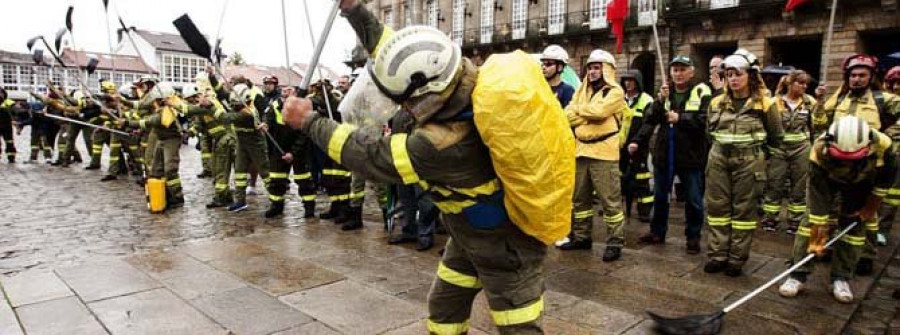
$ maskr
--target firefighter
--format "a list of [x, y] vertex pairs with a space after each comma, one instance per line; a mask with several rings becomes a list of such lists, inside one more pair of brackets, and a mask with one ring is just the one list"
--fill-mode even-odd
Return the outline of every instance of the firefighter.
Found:
[[563, 108], [567, 108], [576, 90], [570, 85], [562, 80], [562, 74], [569, 61], [569, 55], [561, 46], [554, 44], [545, 48], [540, 57], [541, 65], [544, 76]]
[[[103, 149], [103, 145], [108, 145], [110, 150], [109, 155], [109, 163], [111, 169], [114, 164], [118, 166], [121, 149], [121, 142], [117, 139], [115, 148], [113, 146], [112, 137], [110, 132], [98, 129], [93, 129], [91, 135], [91, 164], [85, 169], [100, 169]], [[109, 96], [114, 96], [117, 92], [117, 86], [110, 80], [104, 79], [100, 79], [99, 86], [102, 97]], [[97, 115], [88, 121], [93, 124], [107, 127], [110, 126], [112, 118], [109, 114], [98, 110]], [[93, 100], [89, 100], [90, 105], [94, 105]], [[115, 105], [109, 105], [105, 108], [112, 106], [115, 111]], [[98, 109], [102, 108], [99, 106], [94, 106]]]
[[638, 219], [643, 222], [650, 222], [650, 213], [652, 209], [654, 197], [650, 185], [651, 174], [647, 166], [648, 151], [644, 150], [631, 155], [626, 148], [626, 144], [631, 142], [635, 139], [643, 124], [644, 113], [652, 110], [653, 98], [642, 90], [642, 73], [638, 70], [625, 70], [621, 76], [621, 85], [625, 91], [625, 100], [628, 107], [625, 111], [619, 135], [620, 143], [620, 169], [622, 176], [621, 188], [625, 201], [626, 217], [631, 217], [631, 205], [637, 199]]
[[257, 95], [253, 92], [251, 88], [243, 84], [238, 84], [233, 87], [229, 101], [231, 112], [219, 110], [215, 117], [222, 122], [231, 126], [236, 135], [237, 142], [234, 167], [235, 190], [233, 194], [234, 202], [228, 206], [228, 210], [232, 212], [242, 211], [248, 208], [246, 201], [250, 165], [258, 167], [258, 173], [263, 179], [264, 184], [268, 185], [269, 179], [269, 168], [266, 147], [266, 138], [257, 128], [260, 122], [259, 116], [254, 106], [254, 99]]
[[739, 48], [734, 54], [723, 59], [723, 66], [726, 72], [727, 85], [724, 92], [711, 101], [708, 113], [708, 128], [712, 142], [706, 173], [706, 192], [705, 196], [710, 234], [708, 244], [708, 260], [703, 270], [708, 273], [724, 272], [729, 277], [741, 276], [743, 266], [749, 257], [753, 234], [758, 222], [758, 201], [766, 175], [765, 148], [779, 148], [783, 135], [780, 113], [775, 103], [768, 96], [759, 73], [759, 63], [755, 55]]
[[[838, 222], [840, 230], [853, 222], [858, 222], [857, 226], [840, 239], [834, 248], [831, 264], [831, 277], [835, 299], [843, 303], [852, 303], [854, 298], [848, 281], [854, 277], [854, 271], [866, 240], [866, 226], [877, 223], [876, 211], [887, 190], [893, 183], [897, 172], [896, 159], [889, 137], [870, 127], [867, 121], [852, 115], [839, 118], [830, 126], [826, 134], [817, 138], [811, 150], [809, 180], [806, 193], [809, 207], [808, 215], [802, 222], [795, 237], [792, 262], [797, 262], [810, 252], [823, 253], [823, 247], [830, 234], [829, 215], [837, 203], [839, 209]], [[810, 262], [792, 273], [779, 289], [779, 293], [786, 298], [798, 295], [815, 263]]]
[[895, 94], [895, 95], [900, 94], [900, 66], [894, 66], [887, 72], [884, 79], [885, 89], [888, 92]]
[[[694, 63], [687, 55], [675, 55], [669, 65], [670, 82], [662, 85], [651, 109], [645, 112], [643, 126], [628, 145], [628, 152], [633, 155], [652, 149], [654, 189], [653, 213], [649, 232], [639, 237], [639, 242], [645, 244], [664, 244], [668, 229], [670, 199], [669, 199], [676, 175], [684, 186], [686, 196], [685, 209], [685, 223], [686, 251], [689, 255], [701, 252], [700, 239], [704, 220], [703, 197], [703, 175], [709, 147], [706, 134], [706, 114], [711, 96], [710, 87], [694, 79]], [[654, 132], [657, 132], [655, 143], [649, 144]], [[679, 153], [670, 158], [669, 152]]]
[[[877, 235], [877, 245], [884, 246], [888, 244], [888, 238], [893, 223], [896, 219], [898, 208], [900, 205], [900, 187], [895, 185], [891, 187], [887, 196], [883, 200], [881, 207], [878, 212], [879, 214], [879, 231]], [[900, 95], [900, 66], [896, 66], [888, 70], [884, 78], [884, 88], [886, 92], [896, 95]], [[900, 138], [892, 137], [893, 150], [896, 154], [900, 154], [900, 150], [897, 149], [900, 144]]]
[[[84, 145], [90, 151], [93, 147], [91, 141], [90, 130], [85, 126], [73, 123], [69, 123], [67, 127], [66, 136], [66, 147], [61, 157], [61, 167], [68, 167], [72, 158], [78, 152], [77, 145], [77, 140], [80, 134]], [[93, 106], [88, 106], [83, 90], [75, 90], [69, 95], [64, 95], [60, 98], [69, 104], [72, 108], [65, 111], [63, 116], [73, 119], [87, 122], [98, 114], [100, 111]], [[86, 169], [94, 169], [95, 163], [91, 162]]]
[[0, 134], [3, 140], [7, 161], [11, 164], [15, 163], [17, 151], [16, 151], [13, 134], [13, 123], [12, 110], [15, 104], [15, 101], [9, 98], [5, 89], [0, 88]]
[[[353, 230], [362, 228], [361, 213], [361, 207], [350, 207], [350, 203], [352, 176], [351, 172], [332, 158], [325, 157], [322, 173], [322, 183], [331, 203], [328, 211], [320, 214], [319, 219], [333, 220], [335, 224], [342, 224], [342, 230]], [[325, 92], [331, 92], [331, 87], [327, 80], [321, 79], [315, 81], [311, 88], [311, 92], [308, 97], [319, 114], [340, 123], [342, 122], [342, 116], [337, 109], [339, 102], [334, 95], [328, 94], [328, 101], [325, 100]]]
[[[812, 115], [813, 133], [820, 133], [835, 121], [847, 115], [853, 115], [867, 122], [870, 128], [877, 130], [893, 139], [900, 140], [900, 130], [897, 123], [900, 112], [900, 97], [880, 90], [875, 78], [878, 62], [877, 58], [868, 55], [856, 54], [848, 57], [842, 62], [843, 74], [843, 83], [837, 91], [826, 99], [825, 94], [828, 88], [824, 85], [820, 85], [815, 91], [818, 102], [813, 108]], [[861, 256], [857, 264], [857, 275], [868, 275], [872, 273], [873, 261], [876, 255], [877, 234], [879, 229], [878, 221], [866, 222], [866, 243]], [[896, 203], [900, 198], [900, 186], [891, 186], [894, 191], [894, 195], [889, 193], [887, 198], [888, 204]]]
[[624, 111], [628, 109], [624, 99], [624, 92], [615, 79], [615, 60], [612, 55], [603, 50], [597, 49], [591, 52], [587, 61], [587, 72], [582, 84], [576, 92], [571, 102], [565, 110], [576, 139], [576, 186], [574, 194], [574, 206], [571, 237], [569, 242], [558, 246], [562, 250], [592, 249], [593, 204], [596, 193], [602, 208], [603, 220], [607, 227], [607, 246], [602, 259], [605, 263], [621, 258], [621, 250], [624, 244], [624, 215], [621, 202], [619, 159], [619, 133]]
[[304, 207], [304, 218], [314, 218], [316, 192], [309, 169], [308, 152], [311, 144], [306, 136], [286, 126], [283, 119], [284, 99], [291, 97], [296, 97], [296, 89], [292, 86], [285, 86], [278, 98], [270, 103], [266, 121], [260, 125], [260, 130], [269, 132], [281, 148], [286, 151], [283, 154], [277, 151], [274, 143], [269, 144], [269, 152], [270, 180], [268, 190], [270, 202], [270, 207], [263, 215], [267, 218], [273, 218], [283, 214], [285, 201], [285, 195], [289, 189], [289, 178], [293, 169], [293, 180], [298, 186], [298, 192]]
[[[806, 210], [806, 197], [805, 193], [808, 176], [808, 160], [811, 141], [811, 109], [817, 103], [816, 99], [805, 93], [811, 78], [804, 70], [795, 70], [782, 78], [776, 90], [775, 104], [778, 108], [785, 134], [781, 147], [770, 147], [770, 156], [767, 166], [767, 181], [765, 189], [763, 208], [764, 218], [761, 224], [765, 231], [777, 231], [782, 202], [784, 198], [788, 199], [789, 224], [784, 232], [794, 235]], [[786, 187], [786, 180], [791, 187]]]
[[[429, 295], [428, 331], [437, 334], [463, 334], [469, 330], [469, 318], [475, 296], [484, 289], [494, 323], [502, 334], [541, 333], [540, 320], [543, 309], [542, 263], [546, 253], [546, 245], [500, 215], [489, 220], [501, 208], [490, 203], [501, 192], [488, 150], [478, 135], [471, 117], [466, 118], [478, 71], [470, 60], [462, 56], [460, 48], [441, 31], [426, 26], [412, 26], [396, 32], [381, 24], [361, 2], [344, 0], [340, 7], [363, 44], [374, 57], [373, 78], [380, 83], [380, 91], [407, 106], [404, 112], [411, 113], [417, 124], [411, 133], [392, 135], [373, 142], [359, 141], [351, 125], [338, 123], [312, 111], [312, 105], [308, 100], [290, 99], [286, 101], [286, 123], [307, 133], [318, 146], [327, 149], [329, 156], [368, 178], [385, 183], [428, 184], [436, 206], [441, 209], [443, 222], [452, 237], [447, 244]], [[426, 53], [410, 52], [424, 47], [438, 46], [439, 50]], [[390, 63], [396, 63], [395, 72], [387, 70]], [[480, 210], [465, 210], [474, 206]]]

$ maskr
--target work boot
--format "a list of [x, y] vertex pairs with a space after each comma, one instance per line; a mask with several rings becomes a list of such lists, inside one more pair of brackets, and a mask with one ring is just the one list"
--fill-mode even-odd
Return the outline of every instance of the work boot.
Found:
[[95, 165], [91, 164], [84, 168], [86, 170], [96, 170], [100, 169], [100, 165]]
[[700, 244], [700, 239], [698, 238], [696, 239], [691, 239], [687, 240], [686, 245], [686, 253], [692, 255], [700, 253], [701, 249]]
[[264, 217], [267, 218], [274, 218], [283, 214], [284, 208], [284, 202], [272, 202], [268, 210], [264, 213]]
[[432, 237], [420, 237], [417, 242], [415, 249], [415, 250], [420, 251], [426, 251], [430, 249], [434, 246], [434, 238]]
[[770, 218], [764, 218], [760, 223], [764, 231], [770, 232], [774, 232], [777, 231], [777, 223], [774, 219]]
[[228, 206], [228, 211], [231, 212], [239, 212], [247, 209], [248, 205], [244, 202], [235, 202]]
[[74, 162], [79, 163], [83, 163], [83, 161], [80, 155], [76, 153], [74, 156]]
[[112, 180], [116, 180], [117, 178], [117, 176], [115, 175], [106, 175], [99, 180], [102, 182], [110, 181]]
[[304, 202], [303, 203], [304, 209], [304, 213], [303, 218], [314, 218], [315, 216], [315, 202], [313, 201], [306, 201]]
[[617, 260], [621, 257], [621, 247], [614, 247], [610, 246], [606, 248], [602, 258], [603, 263], [604, 262], [611, 262]]
[[854, 298], [849, 284], [846, 280], [842, 279], [837, 279], [833, 281], [833, 295], [835, 299], [842, 303], [852, 303]]
[[644, 244], [665, 244], [665, 239], [652, 233], [647, 233], [639, 238], [639, 243]]
[[786, 234], [791, 235], [796, 235], [796, 233], [799, 227], [799, 222], [797, 221], [792, 221], [790, 222], [789, 222], [788, 226], [785, 231]]
[[177, 197], [179, 198], [174, 198], [167, 202], [166, 207], [167, 210], [172, 209], [180, 208], [184, 206], [185, 202], [183, 197]]
[[779, 294], [783, 297], [794, 297], [802, 290], [804, 283], [799, 280], [792, 277], [789, 277], [779, 288]]
[[870, 258], [860, 258], [856, 266], [855, 273], [860, 276], [870, 276], [873, 272], [873, 260]]
[[572, 250], [590, 250], [592, 247], [592, 239], [585, 239], [583, 240], [573, 240], [569, 242], [558, 247], [561, 250], [567, 251]]
[[737, 265], [729, 263], [724, 271], [724, 274], [729, 277], [737, 277], [741, 275], [742, 275], [742, 266]]
[[721, 272], [727, 268], [728, 264], [728, 263], [723, 261], [711, 260], [709, 260], [705, 265], [703, 271], [704, 269], [704, 272], [712, 274]]
[[362, 215], [362, 207], [346, 207], [347, 216], [347, 220], [342, 225], [341, 229], [345, 231], [355, 230], [363, 228]]
[[319, 219], [331, 220], [337, 217], [342, 211], [342, 207], [343, 201], [333, 201], [330, 205], [329, 210], [324, 213], [319, 213]]
[[13, 164], [15, 164], [16, 163], [15, 158], [14, 156], [7, 156], [8, 162], [8, 163]]
[[50, 163], [48, 163], [52, 166], [61, 166], [63, 162], [61, 160], [58, 160], [54, 161]]
[[211, 172], [207, 170], [203, 170], [201, 173], [196, 176], [197, 178], [202, 179], [212, 176], [212, 174]]
[[226, 202], [222, 202], [217, 200], [213, 200], [205, 205], [206, 208], [215, 208], [226, 207], [228, 204]]
[[409, 236], [402, 234], [398, 235], [396, 235], [389, 238], [388, 243], [390, 245], [395, 245], [407, 243], [417, 242], [419, 240], [415, 237]]

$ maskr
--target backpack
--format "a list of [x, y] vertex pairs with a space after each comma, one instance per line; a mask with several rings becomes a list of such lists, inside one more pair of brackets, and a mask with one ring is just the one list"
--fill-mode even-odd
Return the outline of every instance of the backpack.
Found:
[[489, 57], [480, 69], [472, 98], [475, 125], [482, 139], [488, 148], [494, 168], [504, 188], [504, 205], [512, 222], [526, 233], [549, 245], [567, 236], [570, 230], [575, 176], [575, 142], [565, 114], [537, 64], [530, 55], [520, 50], [511, 53], [495, 54]]

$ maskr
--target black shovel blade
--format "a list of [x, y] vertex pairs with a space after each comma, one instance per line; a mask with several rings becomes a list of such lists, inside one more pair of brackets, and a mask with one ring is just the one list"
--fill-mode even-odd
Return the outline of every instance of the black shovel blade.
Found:
[[68, 8], [66, 16], [66, 26], [67, 30], [71, 32], [73, 27], [72, 18], [74, 8], [75, 7], [70, 5]]
[[184, 14], [172, 22], [193, 53], [212, 62], [211, 56], [212, 52], [211, 46], [207, 40], [199, 30], [187, 14]]
[[677, 318], [670, 318], [659, 315], [650, 311], [645, 311], [655, 322], [656, 329], [666, 334], [677, 335], [712, 335], [717, 334], [721, 331], [722, 321], [725, 314], [723, 311], [711, 314], [699, 315], [694, 315]]
[[94, 73], [99, 63], [99, 59], [94, 55], [89, 55], [88, 58], [89, 56], [88, 62], [85, 67], [86, 72], [90, 75]]
[[62, 55], [61, 45], [62, 47], [62, 41], [64, 37], [67, 32], [67, 28], [61, 28], [56, 34], [54, 46], [58, 54]]
[[32, 50], [33, 47], [36, 42], [42, 38], [42, 36], [38, 35], [28, 40], [26, 45], [27, 45], [28, 50]]
[[43, 54], [43, 50], [39, 49], [35, 49], [32, 55], [32, 58], [35, 64], [38, 65], [42, 65], [44, 62]]

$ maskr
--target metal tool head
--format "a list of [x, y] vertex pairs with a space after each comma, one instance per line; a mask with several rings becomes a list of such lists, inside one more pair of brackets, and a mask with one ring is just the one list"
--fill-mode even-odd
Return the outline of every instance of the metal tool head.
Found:
[[721, 331], [722, 321], [725, 314], [723, 311], [711, 314], [697, 315], [693, 315], [677, 318], [673, 318], [665, 317], [647, 310], [646, 312], [655, 322], [656, 329], [666, 334], [679, 335], [710, 335], [717, 334]]

